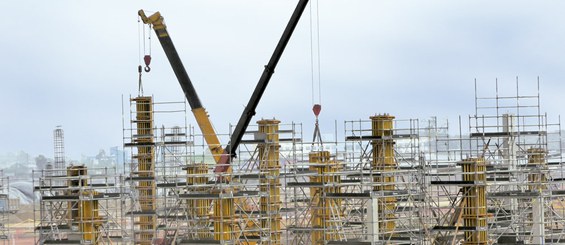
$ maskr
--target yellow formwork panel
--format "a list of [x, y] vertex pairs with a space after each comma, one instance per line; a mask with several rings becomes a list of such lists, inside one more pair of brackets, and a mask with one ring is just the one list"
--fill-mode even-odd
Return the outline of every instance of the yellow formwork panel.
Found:
[[[545, 169], [545, 161], [546, 151], [541, 148], [531, 148], [527, 149], [528, 161], [528, 165], [537, 166], [539, 170]], [[528, 190], [533, 191], [541, 191], [546, 188], [547, 178], [545, 174], [540, 172], [535, 173], [530, 173], [528, 176]]]
[[[147, 96], [143, 97], [137, 97], [133, 99], [136, 105], [136, 118], [135, 122], [137, 127], [135, 142], [138, 144], [137, 149], [137, 173], [139, 177], [153, 178], [155, 175], [155, 154], [153, 124], [153, 101], [152, 97]], [[138, 182], [136, 187], [139, 198], [138, 202], [141, 210], [141, 212], [154, 213], [156, 209], [156, 186], [154, 180], [143, 180]], [[152, 244], [155, 233], [156, 225], [156, 220], [154, 215], [140, 216], [135, 222], [138, 226], [138, 235], [136, 238], [136, 244], [147, 245]]]
[[543, 242], [545, 230], [552, 229], [551, 225], [544, 220], [544, 207], [546, 198], [542, 196], [543, 191], [547, 189], [548, 179], [546, 172], [548, 170], [546, 162], [546, 150], [542, 148], [529, 148], [526, 152], [527, 154], [528, 164], [532, 172], [528, 174], [528, 190], [535, 193], [540, 193], [539, 197], [531, 200], [532, 209], [532, 213], [527, 215], [532, 222], [532, 229], [533, 243], [538, 243]]
[[462, 218], [463, 218], [463, 226], [468, 227], [474, 227], [475, 231], [465, 231], [463, 245], [488, 245], [487, 222], [487, 217], [486, 185], [486, 166], [484, 160], [481, 158], [469, 158], [459, 162], [463, 171], [463, 181], [471, 181], [476, 184], [473, 186], [467, 186], [463, 187], [463, 198], [462, 202], [464, 202]]
[[99, 215], [98, 208], [98, 200], [88, 200], [86, 201], [81, 201], [79, 209], [80, 211], [80, 219], [81, 219], [79, 227], [82, 234], [82, 238], [85, 242], [93, 244], [98, 244], [98, 237], [99, 233], [98, 229], [102, 222]]
[[341, 182], [340, 176], [336, 175], [335, 173], [340, 170], [340, 164], [335, 161], [331, 160], [331, 156], [329, 151], [309, 152], [309, 170], [313, 171], [317, 174], [310, 177], [310, 182], [315, 183], [322, 183], [325, 187], [310, 187], [310, 195], [313, 208], [311, 209], [312, 223], [312, 227], [315, 228], [311, 233], [312, 245], [322, 245], [329, 241], [335, 241], [340, 240], [336, 231], [331, 229], [335, 228], [335, 221], [332, 221], [332, 216], [342, 216], [337, 210], [341, 210], [342, 200], [338, 198], [334, 199], [326, 199], [322, 197], [327, 193], [341, 193], [341, 188], [336, 186], [327, 187], [328, 184], [336, 184]]
[[270, 230], [268, 239], [272, 245], [276, 245], [281, 244], [281, 217], [280, 213], [281, 203], [280, 165], [279, 158], [279, 127], [280, 121], [272, 119], [270, 120], [261, 120], [257, 122], [259, 127], [259, 133], [265, 134], [265, 143], [258, 144], [258, 155], [260, 159], [259, 168], [263, 176], [260, 180], [260, 191], [269, 195], [260, 197], [260, 211], [268, 217], [267, 219], [261, 219], [260, 225], [262, 229]]
[[232, 241], [234, 238], [234, 232], [233, 232], [235, 224], [234, 215], [235, 217], [234, 198], [222, 198], [214, 201], [215, 202], [214, 207], [213, 215], [214, 225], [214, 239], [221, 241]]
[[70, 207], [69, 217], [72, 222], [78, 224], [80, 234], [81, 234], [83, 243], [94, 244], [98, 244], [99, 228], [102, 223], [98, 210], [98, 200], [88, 200], [91, 195], [97, 194], [96, 192], [79, 190], [80, 188], [89, 186], [86, 178], [80, 176], [87, 176], [87, 167], [83, 166], [71, 166], [67, 168], [67, 176], [71, 178], [67, 182], [71, 195], [77, 195], [82, 196], [80, 201], [73, 201], [69, 202], [69, 209]]
[[[370, 117], [372, 125], [372, 136], [378, 138], [372, 141], [372, 169], [378, 173], [373, 179], [376, 184], [373, 190], [376, 191], [393, 191], [396, 189], [395, 184], [395, 178], [392, 173], [397, 169], [397, 165], [394, 154], [394, 140], [392, 139], [393, 133], [393, 121], [395, 117], [387, 114], [383, 115], [378, 115]], [[379, 231], [382, 233], [389, 233], [394, 232], [396, 225], [395, 221], [396, 217], [395, 213], [397, 198], [395, 197], [384, 197], [379, 199], [378, 203], [379, 223]]]
[[[209, 231], [207, 225], [209, 217], [210, 216], [209, 211], [211, 206], [212, 200], [190, 200], [187, 202], [189, 213], [195, 217], [200, 223], [196, 225], [202, 229], [196, 230], [196, 238], [201, 239], [212, 238], [212, 235]], [[208, 173], [208, 169], [207, 165], [202, 163], [203, 164], [194, 164], [187, 166], [187, 184], [190, 186], [196, 186], [200, 185], [203, 186], [207, 183], [208, 179], [205, 175]], [[196, 192], [204, 192], [209, 188], [203, 187], [195, 187], [190, 190]]]
[[[79, 187], [85, 187], [87, 183], [86, 184], [87, 179], [80, 179], [79, 176], [86, 175], [86, 171], [87, 171], [85, 166], [68, 166], [67, 169], [67, 176], [72, 178], [67, 179], [67, 185], [69, 188], [66, 195], [76, 196], [80, 195]], [[76, 222], [79, 217], [79, 203], [76, 201], [69, 201], [67, 207], [68, 210], [67, 215], [67, 219], [72, 222]]]

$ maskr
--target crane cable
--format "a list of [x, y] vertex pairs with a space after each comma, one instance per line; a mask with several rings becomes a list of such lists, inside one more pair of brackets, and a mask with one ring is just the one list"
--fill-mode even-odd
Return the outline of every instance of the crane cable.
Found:
[[[142, 76], [141, 55], [141, 43], [142, 41], [141, 34], [142, 36], [141, 31], [142, 26], [140, 17], [138, 15], [138, 72], [139, 76], [138, 83], [138, 96], [142, 96], [143, 95]], [[143, 37], [143, 49], [145, 49], [145, 41]], [[145, 30], [143, 30], [143, 35], [145, 34]]]
[[[315, 31], [316, 47], [316, 53], [314, 46], [314, 26], [312, 5], [315, 3], [311, 2], [309, 10], [310, 10], [310, 31], [311, 65], [311, 72], [312, 94], [312, 98], [313, 110], [315, 117], [315, 128], [313, 133], [312, 148], [316, 142], [319, 144], [320, 149], [323, 149], [323, 143], [319, 127], [319, 122], [318, 117], [321, 111], [321, 73], [320, 48], [319, 7], [319, 2], [320, 1], [316, 0], [316, 13], [315, 11], [316, 19]], [[318, 102], [316, 102], [315, 90], [316, 84], [316, 71], [317, 73]], [[317, 56], [317, 63], [315, 66], [315, 56], [315, 52]]]
[[[138, 60], [139, 64], [138, 65], [138, 72], [139, 76], [138, 83], [138, 93], [141, 97], [143, 94], [142, 71], [149, 72], [151, 71], [150, 65], [151, 59], [151, 32], [152, 28], [149, 24], [146, 29], [145, 24], [143, 24], [140, 17], [138, 15]], [[142, 60], [144, 61], [145, 67], [142, 67]], [[149, 33], [146, 38], [146, 30]], [[143, 59], [141, 54], [143, 51]], [[146, 42], [148, 43], [146, 46]]]

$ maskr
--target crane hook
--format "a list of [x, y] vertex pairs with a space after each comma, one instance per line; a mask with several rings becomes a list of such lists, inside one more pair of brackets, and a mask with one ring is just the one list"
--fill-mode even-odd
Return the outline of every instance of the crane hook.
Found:
[[312, 107], [314, 108], [312, 109], [317, 119], [321, 111], [321, 106], [320, 104], [316, 104]]
[[145, 55], [144, 58], [145, 65], [146, 65], [144, 69], [146, 73], [147, 72], [150, 72], [151, 68], [149, 67], [151, 60], [151, 56], [149, 55]]

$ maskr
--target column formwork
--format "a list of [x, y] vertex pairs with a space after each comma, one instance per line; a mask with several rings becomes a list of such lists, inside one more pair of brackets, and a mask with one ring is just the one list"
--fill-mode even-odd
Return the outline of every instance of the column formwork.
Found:
[[466, 230], [464, 233], [463, 245], [488, 245], [487, 226], [487, 211], [486, 188], [486, 166], [484, 160], [481, 158], [468, 158], [458, 163], [462, 168], [463, 173], [462, 177], [463, 181], [471, 184], [462, 187], [463, 197], [463, 209], [462, 218], [464, 227], [472, 228], [472, 230]]
[[281, 192], [280, 173], [281, 167], [279, 159], [279, 133], [278, 133], [280, 121], [274, 119], [266, 120], [258, 120], [258, 125], [259, 133], [264, 135], [266, 142], [258, 145], [259, 163], [260, 172], [262, 177], [259, 182], [260, 186], [259, 191], [266, 194], [260, 197], [260, 209], [261, 213], [266, 214], [267, 219], [262, 219], [260, 223], [261, 228], [269, 230], [269, 238], [270, 244], [276, 245], [281, 244], [281, 216], [280, 212], [281, 206]]
[[153, 110], [153, 98], [148, 96], [137, 97], [132, 99], [135, 104], [136, 112], [136, 116], [133, 122], [136, 126], [136, 134], [132, 140], [137, 150], [137, 154], [133, 155], [137, 163], [132, 170], [130, 179], [135, 182], [135, 188], [137, 196], [138, 211], [135, 212], [134, 231], [136, 244], [145, 245], [151, 245], [155, 236], [156, 228], [156, 195], [155, 172], [155, 152]]
[[315, 151], [309, 153], [309, 168], [315, 175], [310, 176], [310, 182], [319, 184], [319, 187], [310, 187], [310, 198], [312, 199], [313, 207], [311, 210], [312, 228], [311, 238], [313, 245], [322, 245], [329, 241], [338, 241], [339, 237], [336, 230], [337, 228], [336, 221], [331, 218], [336, 216], [335, 210], [341, 210], [342, 201], [341, 198], [326, 199], [326, 194], [337, 194], [341, 193], [341, 188], [337, 185], [341, 182], [341, 178], [337, 173], [341, 165], [337, 162], [331, 159], [330, 151]]
[[371, 126], [373, 140], [372, 143], [372, 170], [375, 171], [373, 179], [375, 184], [373, 191], [385, 194], [378, 201], [379, 231], [382, 233], [389, 233], [394, 232], [396, 226], [395, 219], [395, 211], [397, 198], [389, 194], [395, 190], [395, 178], [393, 174], [397, 167], [394, 152], [393, 127], [393, 121], [395, 117], [387, 114], [370, 117], [372, 128]]
[[528, 164], [530, 171], [528, 175], [528, 191], [535, 194], [531, 201], [532, 209], [531, 215], [529, 215], [532, 221], [532, 242], [535, 244], [544, 244], [546, 235], [545, 206], [546, 199], [544, 196], [544, 191], [547, 190], [547, 186], [548, 180], [545, 172], [547, 172], [546, 159], [546, 149], [533, 147], [526, 150], [527, 154]]
[[[196, 239], [210, 239], [212, 236], [209, 231], [209, 227], [207, 225], [210, 218], [209, 212], [212, 202], [210, 199], [195, 199], [191, 200], [187, 200], [187, 209], [190, 217], [194, 217], [195, 222], [191, 225], [195, 226], [192, 230], [194, 233]], [[192, 192], [202, 194], [208, 193], [209, 189], [207, 185], [208, 179], [206, 175], [208, 172], [208, 166], [203, 163], [199, 164], [192, 164], [186, 167], [187, 175], [187, 185]]]

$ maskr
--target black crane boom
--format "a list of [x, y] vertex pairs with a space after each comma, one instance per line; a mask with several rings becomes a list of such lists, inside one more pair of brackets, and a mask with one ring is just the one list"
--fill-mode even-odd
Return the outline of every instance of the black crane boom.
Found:
[[300, 0], [295, 9], [278, 43], [268, 63], [265, 67], [252, 95], [237, 124], [231, 137], [230, 142], [226, 148], [226, 152], [229, 152], [232, 157], [233, 157], [250, 122], [255, 113], [258, 104], [270, 80], [281, 57], [298, 23], [308, 3], [308, 0]]

